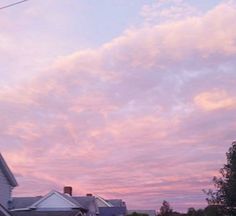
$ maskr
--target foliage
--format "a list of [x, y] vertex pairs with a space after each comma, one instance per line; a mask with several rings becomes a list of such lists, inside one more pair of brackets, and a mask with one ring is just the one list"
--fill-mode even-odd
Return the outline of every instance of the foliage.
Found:
[[214, 177], [213, 180], [216, 191], [210, 190], [206, 192], [205, 193], [210, 197], [207, 200], [209, 205], [215, 205], [222, 208], [218, 208], [218, 212], [220, 210], [219, 209], [223, 211], [224, 212], [220, 214], [226, 213], [224, 214], [231, 215], [236, 215], [236, 162], [236, 142], [233, 142], [231, 146], [226, 154], [227, 159], [227, 163], [220, 169], [220, 173], [221, 177]]
[[158, 215], [159, 216], [172, 216], [173, 211], [171, 207], [170, 208], [170, 204], [166, 201], [164, 200], [160, 209], [160, 211]]
[[196, 214], [196, 210], [193, 208], [189, 208], [187, 214], [189, 216], [195, 216]]
[[204, 212], [206, 216], [223, 216], [223, 214], [221, 210], [220, 211], [219, 206], [214, 205], [210, 205], [206, 207], [204, 211]]
[[126, 216], [150, 216], [147, 214], [139, 213], [135, 212], [131, 213], [133, 214], [129, 214]]
[[186, 216], [206, 216], [205, 213], [205, 211], [201, 209], [196, 210], [193, 208], [189, 208], [187, 213]]

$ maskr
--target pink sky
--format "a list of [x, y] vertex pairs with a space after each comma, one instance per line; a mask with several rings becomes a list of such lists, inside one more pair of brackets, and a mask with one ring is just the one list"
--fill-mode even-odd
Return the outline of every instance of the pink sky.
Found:
[[[202, 208], [207, 204], [202, 190], [212, 187], [212, 177], [217, 174], [225, 161], [225, 153], [235, 138], [236, 120], [236, 6], [235, 1], [223, 1], [207, 11], [197, 11], [190, 6], [182, 5], [180, 17], [178, 7], [162, 11], [166, 19], [160, 23], [155, 21], [157, 12], [154, 5], [146, 5], [142, 11], [144, 24], [126, 29], [122, 34], [95, 48], [82, 49], [67, 55], [62, 55], [29, 78], [14, 84], [5, 84], [0, 86], [0, 111], [1, 126], [0, 145], [2, 153], [15, 174], [20, 186], [14, 190], [14, 195], [21, 196], [45, 194], [52, 189], [62, 190], [63, 185], [71, 185], [74, 189], [74, 194], [81, 195], [88, 193], [98, 194], [107, 198], [123, 198], [127, 203], [129, 208], [152, 209], [159, 209], [163, 199], [167, 200], [176, 210], [185, 210], [189, 207]], [[0, 33], [0, 57], [5, 56], [7, 52], [13, 52], [20, 56], [17, 47], [12, 47], [6, 36]], [[32, 65], [38, 57], [32, 53]], [[172, 18], [173, 10], [179, 13]]]

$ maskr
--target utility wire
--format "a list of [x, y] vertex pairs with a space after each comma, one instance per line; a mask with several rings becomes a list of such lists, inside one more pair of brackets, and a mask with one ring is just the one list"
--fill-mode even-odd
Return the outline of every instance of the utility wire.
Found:
[[20, 4], [29, 0], [23, 0], [21, 1], [20, 1], [10, 4], [0, 7], [0, 10], [8, 8], [14, 6], [18, 4]]

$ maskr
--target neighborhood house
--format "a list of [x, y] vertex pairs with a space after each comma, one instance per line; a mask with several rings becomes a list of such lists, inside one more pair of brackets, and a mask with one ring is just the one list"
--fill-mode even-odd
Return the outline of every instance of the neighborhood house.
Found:
[[43, 196], [29, 197], [12, 197], [12, 191], [14, 187], [18, 186], [17, 182], [14, 176], [1, 154], [0, 155], [0, 216], [97, 216], [122, 216], [126, 215], [127, 210], [126, 205], [124, 201], [120, 199], [114, 199], [108, 200], [96, 195], [90, 194], [85, 195], [87, 196], [77, 196], [73, 195], [73, 188], [69, 186], [64, 187], [63, 192], [52, 190], [47, 194]]

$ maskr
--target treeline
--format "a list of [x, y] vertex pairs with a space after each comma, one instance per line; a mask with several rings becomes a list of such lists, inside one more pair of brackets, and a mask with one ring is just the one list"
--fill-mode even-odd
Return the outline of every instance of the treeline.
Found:
[[[210, 205], [208, 206], [204, 209], [199, 209], [189, 208], [187, 212], [188, 213], [180, 213], [173, 210], [170, 205], [167, 201], [163, 201], [163, 203], [161, 207], [157, 216], [223, 216], [222, 211], [219, 206], [215, 205]], [[138, 216], [137, 214], [136, 216]]]
[[207, 197], [206, 201], [208, 202], [208, 206], [204, 209], [200, 209], [196, 210], [193, 208], [189, 208], [187, 213], [183, 214], [183, 213], [174, 212], [167, 201], [163, 201], [163, 203], [157, 216], [236, 216], [236, 141], [234, 141], [226, 154], [226, 164], [220, 170], [220, 177], [214, 177], [213, 182], [216, 190], [203, 190]]
[[[174, 211], [173, 210], [170, 206], [170, 205], [167, 201], [163, 201], [163, 205], [161, 207], [159, 211], [159, 213], [157, 213], [157, 216], [221, 216], [223, 215], [220, 211], [217, 206], [209, 206], [204, 209], [197, 209], [197, 210], [193, 208], [189, 208], [187, 212], [188, 213], [181, 213]], [[131, 214], [126, 215], [129, 216], [150, 216], [147, 214], [143, 214], [135, 212]]]
[[[157, 216], [236, 216], [236, 141], [234, 141], [226, 154], [226, 158], [227, 160], [225, 165], [220, 170], [220, 177], [214, 177], [213, 182], [216, 190], [203, 190], [207, 197], [206, 201], [208, 202], [208, 206], [204, 209], [199, 209], [189, 208], [187, 213], [180, 213], [173, 210], [170, 205], [167, 201], [163, 201], [162, 205], [159, 210]], [[149, 216], [144, 214], [133, 213], [133, 214], [128, 216]]]

